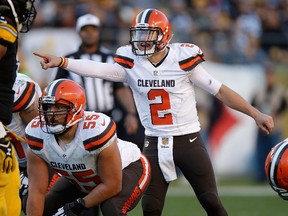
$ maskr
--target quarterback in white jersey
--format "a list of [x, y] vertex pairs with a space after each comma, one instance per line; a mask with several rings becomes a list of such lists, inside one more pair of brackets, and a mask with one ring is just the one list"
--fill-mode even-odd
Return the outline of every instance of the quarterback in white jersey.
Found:
[[79, 75], [97, 77], [113, 81], [121, 81], [127, 83], [133, 91], [136, 107], [145, 130], [145, 140], [143, 152], [150, 161], [152, 175], [151, 180], [142, 200], [143, 216], [150, 216], [161, 215], [169, 183], [177, 178], [176, 165], [180, 170], [193, 188], [199, 201], [205, 210], [208, 216], [228, 216], [218, 196], [213, 169], [211, 162], [200, 135], [200, 124], [198, 118], [195, 96], [194, 86], [198, 86], [215, 96], [226, 105], [252, 117], [260, 128], [266, 133], [270, 133], [274, 126], [272, 117], [260, 112], [252, 106], [238, 94], [225, 85], [213, 78], [202, 66], [204, 59], [203, 51], [196, 45], [189, 43], [175, 43], [169, 44], [172, 37], [172, 33], [169, 20], [164, 13], [155, 9], [147, 9], [140, 12], [134, 19], [130, 28], [130, 44], [119, 48], [114, 59], [115, 64], [93, 62], [88, 60], [76, 60], [44, 54], [34, 53], [42, 59], [40, 63], [43, 69], [58, 67], [63, 67]]
[[[200, 48], [192, 44], [185, 44], [175, 43], [169, 45], [165, 60], [158, 65], [153, 65], [146, 58], [135, 56], [132, 51], [131, 46], [125, 46], [118, 49], [115, 58], [116, 62], [125, 68], [126, 74], [125, 81], [128, 83], [132, 90], [141, 121], [145, 128], [145, 134], [149, 136], [174, 136], [184, 135], [190, 133], [197, 132], [201, 129], [197, 113], [194, 86], [192, 83], [194, 78], [196, 81], [195, 84], [199, 85], [214, 95], [220, 90], [221, 83], [211, 77], [206, 73], [202, 73], [203, 77], [196, 79], [197, 74], [190, 71], [204, 60], [203, 54]], [[201, 74], [201, 66], [198, 66], [197, 73]], [[209, 80], [209, 85], [206, 84]]]
[[[29, 145], [28, 159], [29, 192], [27, 204], [27, 215], [57, 215], [73, 213], [78, 216], [82, 211], [90, 209], [100, 204], [103, 215], [125, 215], [137, 205], [150, 180], [150, 168], [148, 160], [143, 156], [136, 144], [118, 139], [116, 133], [116, 124], [112, 119], [104, 114], [90, 111], [84, 111], [86, 100], [85, 92], [81, 86], [72, 80], [60, 79], [54, 81], [48, 85], [40, 99], [39, 117], [32, 120], [26, 128], [25, 135], [26, 140]], [[46, 195], [47, 181], [41, 180], [46, 178], [48, 165], [62, 176], [50, 189]], [[39, 204], [39, 199], [44, 202], [44, 197], [46, 197], [45, 203]], [[68, 193], [67, 188], [70, 188]]]

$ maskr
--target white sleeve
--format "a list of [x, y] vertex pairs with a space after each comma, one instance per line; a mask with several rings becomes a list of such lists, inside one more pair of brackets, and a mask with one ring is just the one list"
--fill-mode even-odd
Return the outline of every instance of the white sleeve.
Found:
[[81, 76], [94, 77], [116, 82], [126, 82], [127, 78], [124, 68], [117, 64], [105, 63], [96, 62], [91, 60], [85, 59], [74, 59], [68, 58], [68, 63], [66, 69], [75, 73]]
[[195, 84], [195, 85], [208, 92], [211, 94], [216, 95], [218, 92], [222, 84], [222, 83], [217, 80], [210, 75], [201, 65], [197, 65], [191, 72], [189, 76], [190, 81]]

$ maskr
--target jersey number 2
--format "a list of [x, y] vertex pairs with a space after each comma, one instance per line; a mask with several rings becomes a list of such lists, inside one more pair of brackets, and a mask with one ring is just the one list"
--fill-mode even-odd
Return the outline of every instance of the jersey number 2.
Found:
[[170, 99], [168, 92], [162, 89], [153, 89], [148, 92], [148, 99], [151, 100], [155, 100], [157, 96], [161, 98], [161, 102], [160, 103], [150, 104], [150, 108], [152, 123], [154, 125], [168, 125], [173, 124], [173, 120], [172, 115], [171, 113], [167, 113], [162, 116], [164, 117], [159, 116], [159, 112], [168, 110], [171, 108]]

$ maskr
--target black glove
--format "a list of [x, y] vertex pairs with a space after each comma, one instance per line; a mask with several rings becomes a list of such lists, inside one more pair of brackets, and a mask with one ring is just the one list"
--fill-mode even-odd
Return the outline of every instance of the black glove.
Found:
[[84, 210], [87, 210], [86, 206], [85, 208], [85, 203], [83, 199], [82, 198], [78, 198], [78, 199], [70, 203], [66, 203], [64, 206], [64, 207], [59, 208], [56, 214], [53, 215], [55, 216], [81, 216]]

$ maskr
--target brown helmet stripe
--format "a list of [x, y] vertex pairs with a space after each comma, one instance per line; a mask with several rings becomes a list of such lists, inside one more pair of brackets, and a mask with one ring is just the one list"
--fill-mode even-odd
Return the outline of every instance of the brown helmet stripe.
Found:
[[51, 85], [49, 85], [46, 92], [47, 92], [47, 95], [51, 96], [55, 96], [56, 94], [57, 89], [60, 84], [64, 81], [66, 80], [64, 79], [60, 79], [58, 80]]
[[148, 23], [148, 21], [152, 12], [153, 12], [153, 9], [147, 9], [143, 11], [138, 15], [137, 19], [137, 23]]

